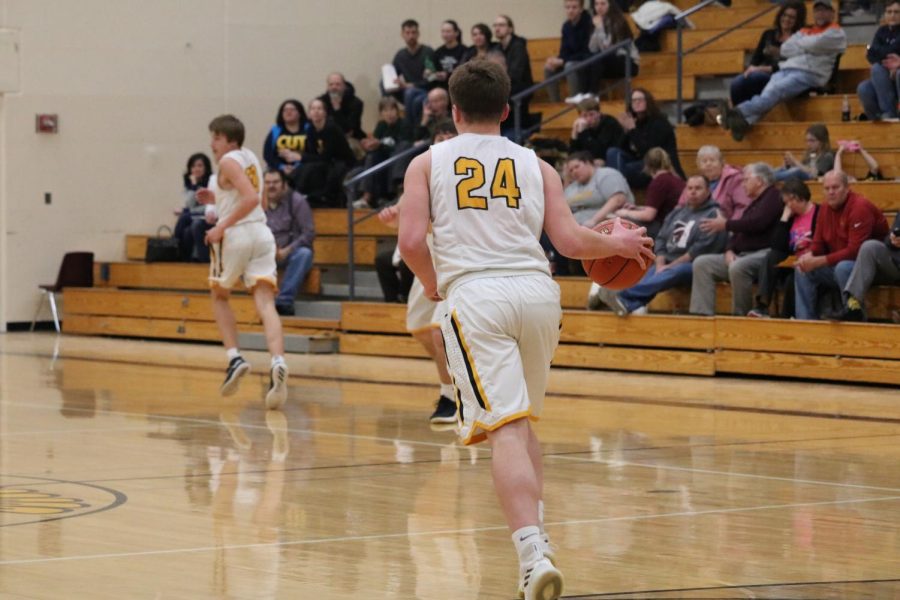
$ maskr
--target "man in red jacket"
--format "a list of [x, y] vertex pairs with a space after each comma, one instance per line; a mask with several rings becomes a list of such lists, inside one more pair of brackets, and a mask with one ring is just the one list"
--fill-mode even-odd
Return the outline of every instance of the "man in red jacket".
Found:
[[848, 177], [845, 173], [833, 170], [825, 174], [823, 185], [825, 201], [821, 207], [814, 234], [810, 252], [798, 260], [795, 281], [796, 313], [797, 319], [816, 320], [820, 317], [817, 308], [818, 292], [821, 287], [843, 290], [847, 283], [859, 250], [865, 240], [884, 238], [889, 232], [888, 224], [882, 211], [863, 196], [849, 189]]

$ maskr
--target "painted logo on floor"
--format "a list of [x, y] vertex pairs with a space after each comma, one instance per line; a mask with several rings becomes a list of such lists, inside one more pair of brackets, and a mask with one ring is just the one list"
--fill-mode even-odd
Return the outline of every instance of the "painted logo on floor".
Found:
[[0, 527], [26, 524], [88, 515], [112, 509], [126, 502], [127, 498], [124, 494], [115, 490], [94, 484], [44, 478], [19, 476], [0, 476]]

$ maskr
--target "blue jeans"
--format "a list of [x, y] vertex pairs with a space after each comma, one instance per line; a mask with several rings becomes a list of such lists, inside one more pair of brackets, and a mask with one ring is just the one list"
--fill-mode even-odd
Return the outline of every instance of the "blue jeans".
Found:
[[606, 165], [617, 170], [624, 175], [628, 183], [633, 188], [637, 188], [642, 189], [648, 187], [651, 178], [643, 170], [644, 164], [643, 160], [635, 157], [627, 151], [617, 147], [611, 147], [607, 150], [606, 157]]
[[790, 168], [782, 167], [775, 170], [775, 175], [776, 181], [785, 181], [792, 178], [798, 179], [802, 181], [806, 181], [812, 178], [807, 171], [799, 167], [792, 167]]
[[867, 117], [871, 120], [876, 120], [882, 118], [898, 118], [898, 96], [900, 96], [900, 76], [892, 81], [888, 70], [877, 62], [871, 66], [871, 78], [859, 84], [857, 91]]
[[744, 117], [748, 123], [752, 125], [761, 119], [775, 106], [784, 101], [798, 96], [802, 93], [821, 84], [820, 77], [810, 72], [790, 68], [778, 71], [772, 75], [762, 92], [749, 100], [740, 104], [736, 108]]
[[421, 122], [423, 104], [427, 96], [428, 91], [414, 86], [403, 89], [403, 101], [406, 119], [415, 128]]
[[299, 290], [312, 266], [313, 260], [313, 253], [311, 249], [304, 246], [300, 246], [293, 251], [286, 261], [282, 262], [279, 266], [284, 266], [284, 272], [278, 294], [276, 298], [276, 305], [293, 305], [294, 300]]
[[754, 96], [760, 94], [770, 79], [772, 74], [770, 73], [756, 71], [745, 77], [743, 74], [734, 77], [730, 85], [730, 94], [732, 105], [736, 106], [750, 99]]
[[839, 262], [834, 266], [827, 265], [806, 273], [796, 270], [794, 282], [795, 288], [796, 318], [803, 320], [819, 320], [817, 306], [820, 288], [827, 288], [841, 290], [845, 288], [850, 277], [855, 261], [848, 260]]
[[652, 265], [639, 283], [619, 293], [618, 297], [628, 311], [631, 312], [649, 303], [659, 292], [676, 287], [690, 286], [692, 279], [692, 262], [686, 262], [667, 269], [660, 274], [656, 274], [656, 266]]

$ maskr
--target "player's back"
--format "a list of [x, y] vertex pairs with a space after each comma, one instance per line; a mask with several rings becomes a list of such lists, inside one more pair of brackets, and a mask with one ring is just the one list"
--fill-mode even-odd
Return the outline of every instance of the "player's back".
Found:
[[[228, 159], [235, 160], [245, 174], [260, 197], [262, 192], [262, 180], [263, 172], [259, 161], [253, 152], [245, 148], [230, 151], [223, 156], [220, 162]], [[233, 185], [228, 189], [223, 189], [221, 185], [217, 185], [216, 196], [216, 211], [221, 219], [234, 210], [238, 203], [239, 193]], [[235, 225], [251, 222], [266, 222], [266, 216], [260, 204]]]
[[438, 279], [438, 287], [443, 295], [452, 283], [461, 277], [473, 274], [498, 275], [526, 272], [550, 274], [548, 262], [539, 242], [544, 220], [543, 180], [538, 159], [534, 153], [500, 136], [466, 133], [431, 147], [431, 177], [430, 182], [432, 227], [434, 234], [434, 258]]

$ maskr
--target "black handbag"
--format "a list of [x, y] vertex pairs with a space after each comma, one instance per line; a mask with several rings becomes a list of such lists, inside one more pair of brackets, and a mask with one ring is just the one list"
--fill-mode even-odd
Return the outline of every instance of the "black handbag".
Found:
[[[176, 262], [180, 261], [180, 253], [178, 240], [172, 236], [172, 230], [167, 226], [161, 226], [157, 231], [156, 237], [147, 238], [145, 257], [146, 263], [159, 262]], [[162, 230], [167, 230], [169, 234], [167, 238], [161, 235]]]

